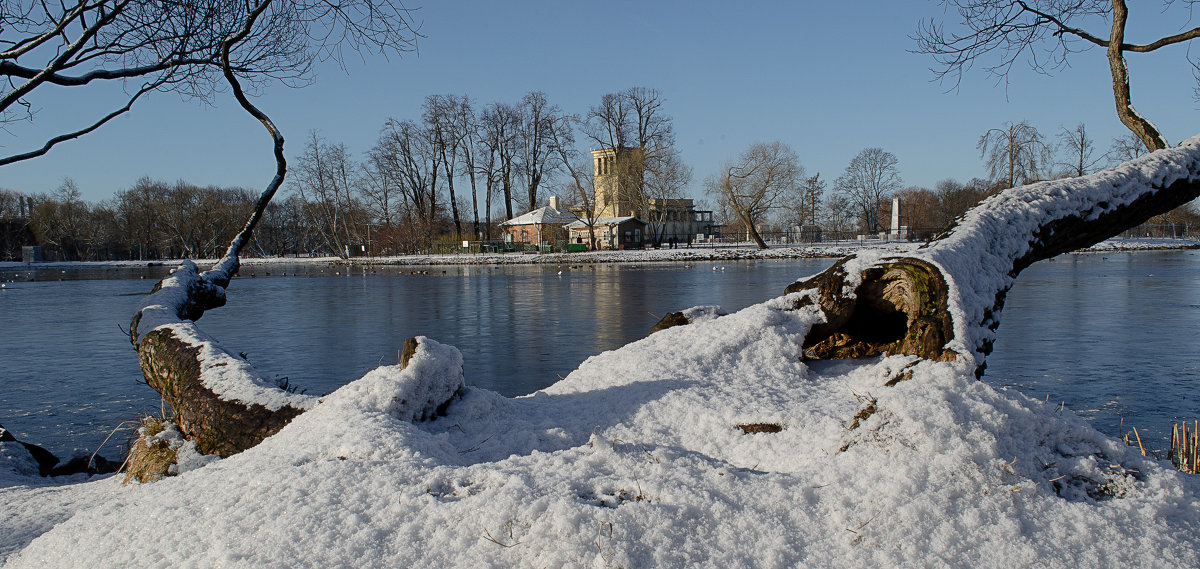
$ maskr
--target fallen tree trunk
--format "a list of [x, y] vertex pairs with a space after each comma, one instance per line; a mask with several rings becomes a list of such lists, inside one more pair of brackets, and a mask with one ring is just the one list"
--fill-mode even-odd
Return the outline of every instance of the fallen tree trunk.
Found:
[[845, 258], [821, 274], [791, 284], [785, 293], [801, 293], [795, 308], [817, 310], [824, 315], [825, 323], [814, 327], [804, 340], [807, 356], [822, 359], [849, 358], [891, 353], [908, 354], [936, 360], [974, 358], [977, 376], [983, 374], [995, 337], [1007, 292], [1021, 271], [1038, 261], [1097, 243], [1200, 196], [1200, 135], [1174, 148], [1158, 151], [1104, 172], [1077, 178], [1042, 182], [1007, 190], [978, 204], [937, 237], [913, 253], [897, 257], [868, 252]]

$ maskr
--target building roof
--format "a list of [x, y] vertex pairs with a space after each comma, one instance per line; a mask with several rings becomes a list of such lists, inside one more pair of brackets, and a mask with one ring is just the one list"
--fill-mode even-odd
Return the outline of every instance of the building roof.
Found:
[[529, 212], [502, 223], [501, 226], [533, 225], [550, 224], [566, 224], [580, 220], [577, 216], [569, 212], [562, 211], [549, 206], [547, 206]]
[[[594, 225], [599, 226], [608, 226], [621, 224], [631, 220], [635, 220], [644, 224], [645, 222], [634, 216], [626, 216], [624, 217], [609, 217], [599, 218], [594, 221]], [[584, 220], [576, 218], [577, 220], [567, 225], [568, 228], [586, 228], [587, 224]]]

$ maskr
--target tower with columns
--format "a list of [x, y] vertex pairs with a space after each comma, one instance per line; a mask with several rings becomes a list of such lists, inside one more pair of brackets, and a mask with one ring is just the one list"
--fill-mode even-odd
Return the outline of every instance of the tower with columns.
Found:
[[640, 213], [636, 210], [638, 201], [631, 193], [637, 191], [631, 177], [639, 174], [636, 167], [641, 162], [642, 152], [641, 148], [604, 148], [591, 151], [594, 163], [595, 213], [598, 218], [635, 216]]

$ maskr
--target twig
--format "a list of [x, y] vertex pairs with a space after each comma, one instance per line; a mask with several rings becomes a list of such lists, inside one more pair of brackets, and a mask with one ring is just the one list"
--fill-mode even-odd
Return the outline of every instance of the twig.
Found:
[[876, 518], [882, 511], [881, 509], [865, 521], [853, 529], [845, 528], [847, 532], [848, 531], [857, 535], [859, 533], [858, 530], [860, 530]]
[[93, 453], [89, 456], [88, 468], [92, 467], [96, 456], [107, 442], [110, 440], [113, 435], [125, 425], [129, 423], [134, 423], [134, 421], [122, 421], [111, 431]]
[[599, 553], [606, 563], [615, 555], [615, 551], [611, 551], [609, 555], [605, 556], [601, 542], [606, 526], [608, 530], [608, 537], [610, 549], [611, 549], [613, 538], [613, 524], [610, 522], [603, 522], [599, 527], [595, 543]]
[[465, 450], [459, 451], [459, 454], [463, 454], [479, 450], [484, 443], [491, 439], [495, 435], [489, 435], [488, 437], [476, 444], [472, 447]]
[[510, 520], [507, 524], [510, 539], [513, 542], [508, 544], [503, 543], [492, 537], [489, 530], [485, 528], [484, 531], [484, 538], [505, 548], [510, 548], [522, 543], [518, 540], [514, 539], [512, 527], [512, 521]]

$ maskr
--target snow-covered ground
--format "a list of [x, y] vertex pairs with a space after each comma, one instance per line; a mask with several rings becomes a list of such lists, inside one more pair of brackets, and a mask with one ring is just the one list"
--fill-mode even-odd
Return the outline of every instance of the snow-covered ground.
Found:
[[[762, 251], [751, 243], [744, 243], [736, 246], [646, 249], [640, 250], [537, 254], [456, 254], [353, 258], [354, 263], [388, 265], [541, 264], [632, 263], [683, 261], [707, 261], [807, 258], [839, 258], [866, 250], [875, 250], [891, 253], [907, 253], [921, 246], [922, 242], [888, 241], [871, 240], [860, 242], [824, 243], [798, 246], [776, 245]], [[1136, 239], [1109, 239], [1089, 248], [1084, 251], [1123, 251], [1200, 248], [1200, 240], [1140, 238]], [[314, 261], [336, 263], [342, 261], [335, 257], [312, 259], [278, 258], [267, 259], [253, 258], [243, 260], [244, 265]]]
[[[382, 257], [354, 257], [351, 262], [358, 264], [391, 265], [470, 265], [627, 263], [745, 260], [804, 258], [837, 258], [867, 250], [900, 253], [909, 252], [921, 246], [920, 242], [868, 240], [861, 243], [855, 242], [824, 243], [800, 246], [776, 245], [762, 251], [751, 243], [714, 247], [705, 246], [635, 250], [537, 254], [512, 253], [413, 255]], [[1125, 251], [1200, 248], [1200, 241], [1188, 239], [1169, 239], [1147, 238], [1128, 239], [1114, 238], [1102, 242], [1082, 251]], [[107, 262], [48, 262], [33, 264], [17, 262], [0, 262], [0, 269], [61, 268], [84, 266], [120, 266], [145, 267], [147, 261], [111, 261]], [[241, 259], [242, 266], [254, 266], [278, 264], [335, 264], [344, 262], [339, 257], [279, 257], [263, 258], [247, 257]], [[216, 259], [196, 260], [202, 268], [215, 263]], [[173, 266], [180, 264], [178, 260], [153, 263]]]
[[[101, 560], [109, 566], [252, 567], [903, 567], [1197, 567], [1200, 561], [1200, 482], [1100, 434], [1068, 411], [974, 380], [972, 363], [936, 363], [899, 355], [856, 362], [802, 363], [799, 344], [813, 322], [781, 298], [728, 315], [670, 329], [588, 360], [568, 377], [540, 393], [512, 399], [472, 387], [437, 420], [413, 422], [412, 394], [453, 385], [486, 369], [462, 369], [457, 349], [427, 340], [409, 368], [383, 367], [329, 395], [274, 436], [245, 453], [154, 483], [123, 486], [118, 477], [59, 485], [18, 473], [21, 457], [10, 444], [2, 448], [9, 468], [0, 468], [0, 558], [10, 567], [77, 567]], [[778, 432], [745, 433], [738, 425], [777, 425]]]
[[[37, 477], [22, 446], [0, 444], [0, 559], [9, 567], [76, 567], [100, 561], [116, 566], [247, 567], [930, 567], [1200, 567], [1200, 482], [1099, 433], [1067, 410], [975, 380], [973, 358], [938, 363], [900, 355], [845, 362], [803, 362], [800, 345], [818, 315], [795, 307], [795, 294], [717, 317], [718, 310], [695, 310], [699, 320], [592, 357], [566, 378], [530, 396], [511, 398], [468, 386], [440, 418], [422, 421], [424, 394], [453, 392], [465, 378], [488, 374], [488, 369], [464, 369], [458, 349], [426, 338], [407, 369], [386, 365], [328, 395], [263, 443], [230, 459], [182, 462], [182, 474], [153, 483], [122, 485], [118, 477], [51, 481]], [[593, 255], [593, 262], [664, 260], [696, 250], [663, 250]], [[446, 258], [427, 257], [420, 262], [446, 264]]]

